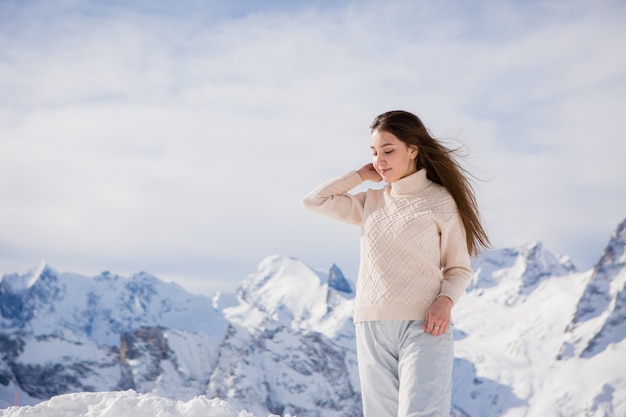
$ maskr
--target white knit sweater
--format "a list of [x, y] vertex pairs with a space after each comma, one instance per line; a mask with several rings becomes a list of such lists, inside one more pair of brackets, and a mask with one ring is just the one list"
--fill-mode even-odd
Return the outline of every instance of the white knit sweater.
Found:
[[360, 175], [355, 171], [325, 183], [308, 194], [303, 200], [303, 205], [308, 209], [349, 223], [361, 225], [361, 243], [360, 266], [357, 283], [354, 318], [355, 322], [377, 320], [424, 320], [427, 309], [439, 295], [445, 295], [456, 303], [463, 293], [471, 275], [470, 258], [466, 242], [465, 230], [453, 199], [445, 188], [427, 179], [426, 171], [422, 169], [380, 189], [373, 189], [353, 194], [347, 192], [362, 183]]

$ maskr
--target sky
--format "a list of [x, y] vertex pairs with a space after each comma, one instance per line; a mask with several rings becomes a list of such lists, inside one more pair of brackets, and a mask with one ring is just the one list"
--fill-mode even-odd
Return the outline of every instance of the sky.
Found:
[[411, 111], [447, 146], [462, 149], [463, 163], [476, 178], [474, 184], [483, 218], [494, 248], [514, 247], [539, 241], [550, 251], [569, 256], [581, 271], [596, 263], [617, 225], [626, 218], [626, 116], [626, 56], [621, 52], [626, 41], [626, 3], [622, 1], [330, 1], [107, 1], [85, 0], [34, 1], [2, 0], [0, 4], [0, 275], [34, 269], [42, 260], [58, 271], [94, 276], [105, 270], [126, 276], [143, 270], [197, 293], [232, 292], [265, 257], [277, 254], [291, 256], [322, 270], [336, 264], [353, 280], [358, 272], [359, 228], [305, 211], [300, 199], [320, 183], [371, 162], [369, 125], [376, 115], [395, 108]]

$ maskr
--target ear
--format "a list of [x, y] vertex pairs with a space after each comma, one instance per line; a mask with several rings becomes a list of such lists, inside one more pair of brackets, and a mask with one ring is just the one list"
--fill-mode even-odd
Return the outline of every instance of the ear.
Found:
[[418, 149], [416, 147], [412, 147], [411, 150], [410, 157], [411, 159], [415, 159], [417, 157], [418, 153]]

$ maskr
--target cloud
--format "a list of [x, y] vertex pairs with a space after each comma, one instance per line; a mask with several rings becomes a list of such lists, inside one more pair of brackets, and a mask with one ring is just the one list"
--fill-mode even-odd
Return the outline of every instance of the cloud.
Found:
[[307, 213], [298, 204], [302, 196], [320, 182], [368, 162], [369, 124], [376, 114], [396, 107], [417, 112], [436, 135], [468, 145], [470, 170], [489, 181], [476, 183], [483, 212], [495, 246], [510, 246], [537, 240], [588, 265], [595, 261], [613, 228], [622, 220], [626, 195], [619, 181], [626, 173], [623, 117], [626, 60], [618, 53], [626, 35], [622, 24], [626, 8], [619, 3], [487, 2], [455, 7], [421, 2], [304, 3], [287, 6], [279, 2], [253, 10], [239, 2], [229, 9], [212, 2], [187, 2], [175, 11], [165, 2], [126, 4], [70, 1], [56, 4], [4, 2], [0, 44], [6, 52], [0, 60], [0, 177], [0, 192], [5, 200], [0, 208], [0, 247], [8, 248], [0, 262], [5, 271], [20, 270], [44, 257], [58, 268], [96, 273], [103, 269], [126, 273], [144, 270], [206, 290], [211, 284], [224, 289], [234, 285], [264, 257], [275, 253], [296, 256], [313, 265], [328, 268], [333, 261], [354, 277], [358, 259], [358, 230]]

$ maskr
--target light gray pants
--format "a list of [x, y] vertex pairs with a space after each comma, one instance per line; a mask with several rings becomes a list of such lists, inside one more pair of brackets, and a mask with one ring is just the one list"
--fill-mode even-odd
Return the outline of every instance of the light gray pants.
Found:
[[453, 357], [453, 347], [452, 322], [446, 334], [435, 336], [425, 333], [422, 327], [423, 321], [368, 321], [356, 323], [356, 337], [358, 364], [363, 402], [364, 417], [449, 417], [451, 405], [451, 388]]

